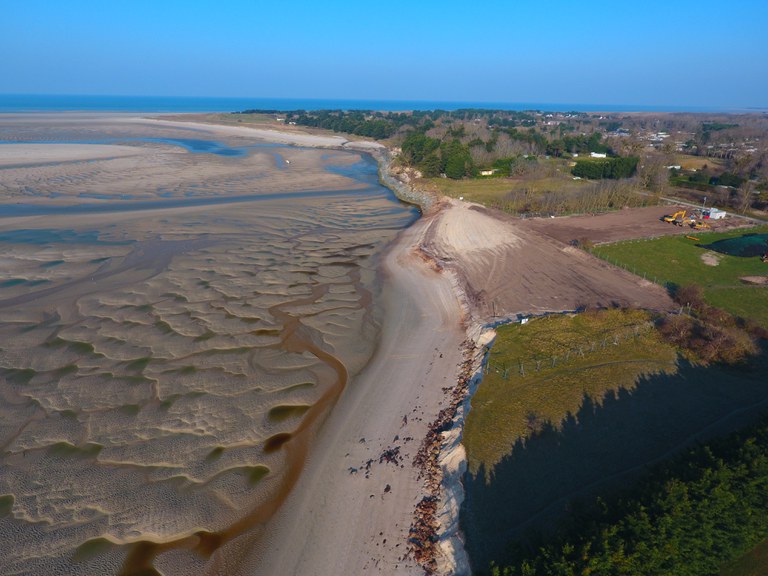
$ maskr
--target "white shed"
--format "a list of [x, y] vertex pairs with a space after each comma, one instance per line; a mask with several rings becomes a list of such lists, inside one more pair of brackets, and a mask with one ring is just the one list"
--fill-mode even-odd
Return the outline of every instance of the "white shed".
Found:
[[707, 212], [705, 212], [705, 218], [710, 218], [708, 219], [715, 220], [724, 219], [726, 215], [726, 212], [716, 208], [712, 208]]

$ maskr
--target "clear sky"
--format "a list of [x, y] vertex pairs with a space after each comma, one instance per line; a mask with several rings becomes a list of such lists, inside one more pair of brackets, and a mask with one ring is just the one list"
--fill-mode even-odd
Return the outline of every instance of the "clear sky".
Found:
[[749, 107], [768, 107], [768, 0], [649, 0], [636, 2], [580, 0], [435, 1], [285, 0], [281, 2], [253, 0], [0, 0], [0, 93], [152, 95], [367, 99]]

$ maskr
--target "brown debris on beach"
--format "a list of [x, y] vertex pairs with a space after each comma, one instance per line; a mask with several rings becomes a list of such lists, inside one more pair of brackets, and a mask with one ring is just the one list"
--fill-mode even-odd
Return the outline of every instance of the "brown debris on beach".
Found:
[[453, 426], [458, 408], [466, 399], [474, 369], [475, 343], [468, 339], [461, 343], [465, 360], [461, 363], [459, 377], [456, 386], [443, 389], [449, 404], [440, 411], [437, 418], [430, 424], [428, 431], [412, 464], [419, 470], [419, 478], [423, 479], [423, 484], [426, 494], [415, 507], [413, 522], [410, 527], [408, 543], [409, 547], [408, 552], [424, 570], [425, 574], [430, 575], [436, 574], [437, 566], [437, 556], [436, 544], [439, 539], [439, 523], [437, 519], [438, 502], [441, 497], [443, 476], [439, 461], [440, 452], [444, 433]]

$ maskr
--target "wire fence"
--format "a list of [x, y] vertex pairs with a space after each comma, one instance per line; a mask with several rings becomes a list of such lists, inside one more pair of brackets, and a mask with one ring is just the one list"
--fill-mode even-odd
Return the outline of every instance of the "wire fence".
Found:
[[[621, 240], [617, 242], [616, 240], [608, 240], [601, 242], [595, 242], [594, 245], [595, 247], [600, 246], [618, 244], [628, 244], [641, 243], [655, 240], [670, 237], [670, 234], [657, 234], [655, 235], [645, 236], [641, 238], [626, 240]], [[699, 231], [695, 231], [698, 233]]]
[[611, 334], [605, 335], [601, 338], [587, 340], [575, 346], [566, 349], [557, 355], [542, 355], [502, 362], [494, 360], [489, 355], [483, 369], [483, 374], [495, 373], [505, 380], [509, 379], [510, 375], [523, 377], [527, 375], [534, 374], [546, 369], [553, 369], [586, 357], [591, 354], [602, 351], [609, 346], [617, 346], [630, 340], [635, 340], [655, 327], [654, 321], [650, 321], [623, 328]]
[[[668, 283], [668, 280], [646, 272], [641, 269], [639, 273], [636, 265], [630, 265], [613, 258], [608, 257], [597, 250], [594, 249], [589, 251], [591, 254], [612, 265], [632, 273], [656, 284], [660, 284], [664, 285]], [[659, 237], [654, 237], [635, 241], [630, 243], [649, 241]]]

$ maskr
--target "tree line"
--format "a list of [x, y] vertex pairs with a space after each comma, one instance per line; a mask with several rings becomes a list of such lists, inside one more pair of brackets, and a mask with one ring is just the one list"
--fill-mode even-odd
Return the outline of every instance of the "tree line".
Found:
[[588, 135], [564, 136], [546, 143], [546, 154], [552, 156], [558, 157], [564, 154], [585, 153], [595, 152], [600, 153], [612, 153], [611, 147], [602, 142], [602, 136], [598, 131]]
[[506, 567], [491, 566], [492, 576], [563, 576], [588, 575], [615, 576], [690, 575], [719, 574], [722, 565], [738, 558], [768, 537], [768, 418], [756, 425], [724, 439], [714, 440], [690, 450], [667, 463], [655, 467], [633, 488], [610, 500], [596, 499], [590, 505], [573, 509], [557, 536], [530, 546], [513, 547], [515, 560]]
[[452, 179], [460, 179], [467, 176], [472, 176], [476, 171], [468, 146], [461, 143], [457, 137], [449, 141], [443, 141], [428, 136], [420, 131], [411, 133], [404, 141], [402, 145], [402, 158], [405, 163], [418, 169], [427, 177], [433, 177], [443, 174]]

